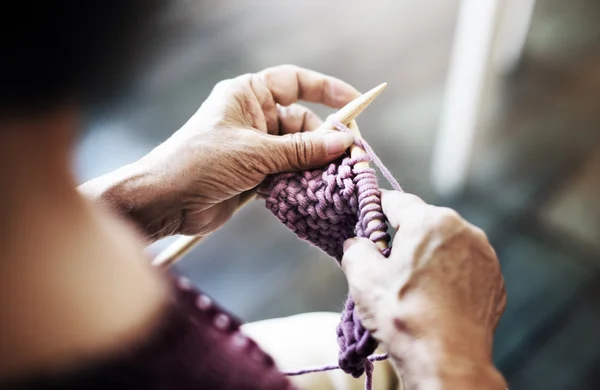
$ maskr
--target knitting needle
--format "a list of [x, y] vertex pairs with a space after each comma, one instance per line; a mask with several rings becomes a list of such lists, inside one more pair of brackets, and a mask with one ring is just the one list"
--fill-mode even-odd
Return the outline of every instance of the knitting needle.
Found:
[[[365, 150], [361, 147], [355, 144], [350, 146], [350, 153], [351, 157], [356, 158], [361, 157], [367, 154]], [[362, 139], [360, 131], [355, 120], [351, 120], [348, 127], [355, 137], [355, 138]], [[376, 245], [381, 249], [386, 249], [388, 246], [388, 242], [385, 240], [376, 241]], [[362, 161], [355, 164], [355, 168], [369, 168], [369, 164], [368, 161]], [[384, 221], [377, 219], [375, 219], [369, 222], [371, 224], [378, 224]]]
[[[184, 236], [179, 238], [164, 250], [157, 255], [152, 261], [152, 265], [163, 268], [167, 268], [176, 262], [207, 236], [207, 235], [191, 236]], [[383, 83], [361, 95], [349, 103], [334, 114], [337, 120], [347, 125], [363, 112], [387, 86], [387, 83]], [[254, 193], [241, 200], [234, 212], [236, 212], [249, 202], [255, 198], [255, 194]], [[325, 130], [330, 130], [334, 127], [327, 120], [314, 131]]]
[[[383, 91], [387, 87], [387, 83], [383, 83], [361, 95], [346, 105], [333, 115], [338, 121], [346, 125], [347, 125], [364, 111]], [[333, 127], [327, 120], [315, 130], [329, 130]]]

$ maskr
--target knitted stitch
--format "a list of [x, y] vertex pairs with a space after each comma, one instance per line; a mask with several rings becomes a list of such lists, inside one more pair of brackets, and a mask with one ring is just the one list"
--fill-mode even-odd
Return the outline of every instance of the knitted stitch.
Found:
[[[343, 245], [346, 239], [356, 236], [369, 238], [373, 242], [390, 240], [381, 206], [380, 193], [375, 172], [372, 168], [356, 167], [357, 163], [374, 160], [395, 189], [401, 188], [363, 139], [354, 141], [369, 152], [358, 158], [351, 158], [348, 154], [323, 168], [300, 172], [289, 172], [275, 175], [267, 192], [261, 194], [265, 199], [266, 207], [283, 223], [300, 238], [307, 241], [320, 248], [340, 262], [343, 255]], [[337, 331], [337, 337], [340, 348], [339, 367], [354, 377], [360, 377], [366, 370], [367, 378], [366, 387], [370, 388], [372, 365], [368, 357], [376, 350], [378, 343], [362, 325], [355, 312], [353, 300], [349, 296]], [[350, 132], [349, 128], [334, 120], [334, 125], [341, 131]], [[390, 248], [382, 249], [383, 256], [389, 256]]]

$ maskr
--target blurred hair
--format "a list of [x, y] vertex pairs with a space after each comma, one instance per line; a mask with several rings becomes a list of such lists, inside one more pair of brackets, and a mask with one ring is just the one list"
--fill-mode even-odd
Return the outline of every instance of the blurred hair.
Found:
[[101, 102], [124, 89], [140, 62], [146, 57], [156, 35], [152, 29], [162, 10], [166, 8], [167, 0], [68, 0], [34, 1], [4, 1], [0, 7], [0, 18], [3, 27], [0, 39], [0, 116], [32, 115], [66, 103], [85, 105]]

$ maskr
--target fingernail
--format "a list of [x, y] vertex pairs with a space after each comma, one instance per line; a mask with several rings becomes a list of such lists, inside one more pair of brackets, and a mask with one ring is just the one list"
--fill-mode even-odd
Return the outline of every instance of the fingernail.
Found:
[[343, 152], [354, 142], [354, 138], [350, 134], [339, 132], [326, 135], [324, 139], [326, 153], [329, 155], [334, 155], [339, 154]]

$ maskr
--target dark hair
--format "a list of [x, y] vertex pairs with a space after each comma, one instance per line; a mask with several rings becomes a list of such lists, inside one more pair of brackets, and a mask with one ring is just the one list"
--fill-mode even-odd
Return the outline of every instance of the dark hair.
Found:
[[146, 50], [153, 39], [152, 26], [167, 2], [163, 0], [57, 0], [35, 1], [4, 2], [0, 12], [3, 27], [0, 39], [0, 116], [10, 116], [18, 114], [32, 114], [71, 101], [81, 105], [101, 101], [118, 91], [132, 75], [137, 65], [147, 54]]

